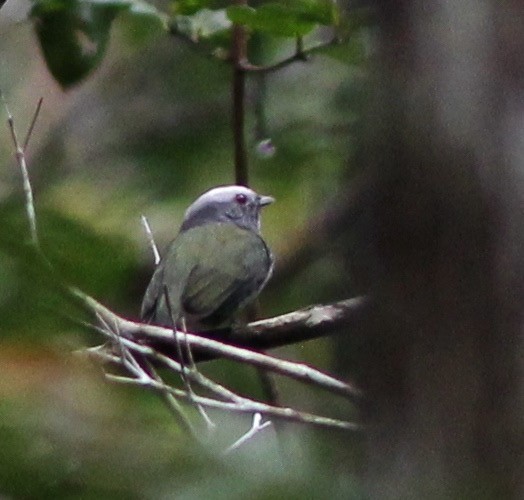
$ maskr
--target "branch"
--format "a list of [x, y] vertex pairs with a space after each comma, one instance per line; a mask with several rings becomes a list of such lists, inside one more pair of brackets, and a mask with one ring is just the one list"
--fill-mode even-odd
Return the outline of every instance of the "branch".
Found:
[[224, 451], [224, 455], [228, 454], [237, 449], [245, 443], [254, 437], [256, 434], [272, 424], [271, 420], [262, 423], [262, 415], [259, 413], [255, 413], [253, 417], [252, 427], [247, 432], [231, 445]]
[[[166, 391], [172, 394], [176, 397], [190, 402], [195, 402], [203, 406], [240, 413], [258, 413], [290, 421], [303, 423], [328, 428], [336, 428], [344, 430], [358, 431], [362, 429], [360, 425], [327, 417], [315, 415], [305, 412], [298, 411], [291, 408], [275, 407], [255, 401], [245, 400], [249, 402], [233, 402], [221, 401], [207, 397], [195, 395], [191, 396], [184, 391], [161, 383], [151, 379], [137, 379], [113, 375], [108, 374], [106, 378], [111, 381], [123, 384], [133, 385], [144, 387], [163, 392]], [[194, 401], [190, 401], [193, 396]]]
[[301, 38], [297, 39], [296, 49], [293, 55], [274, 64], [268, 65], [254, 65], [246, 61], [240, 66], [242, 70], [247, 73], [268, 73], [277, 71], [286, 67], [296, 62], [304, 62], [308, 60], [311, 55], [323, 49], [340, 43], [340, 39], [336, 36], [327, 41], [311, 47], [304, 49], [302, 45]]
[[161, 259], [157, 246], [154, 239], [150, 225], [147, 219], [144, 215], [141, 215], [141, 221], [152, 252], [153, 253], [154, 261], [155, 266], [159, 264]]
[[23, 183], [23, 188], [26, 201], [26, 212], [29, 224], [31, 243], [37, 248], [39, 248], [39, 243], [33, 194], [28, 171], [25, 155], [25, 150], [28, 144], [41, 108], [43, 99], [40, 98], [34, 113], [23, 144], [20, 144], [16, 130], [13, 117], [10, 112], [6, 101], [2, 92], [0, 90], [0, 96], [3, 102], [8, 118], [8, 125], [10, 130], [13, 143], [15, 149], [16, 159], [21, 172]]
[[[237, 60], [233, 53], [228, 57], [222, 51], [210, 52], [203, 50], [198, 38], [190, 36], [180, 31], [175, 24], [171, 24], [169, 28], [169, 33], [181, 40], [192, 48], [198, 50], [203, 53], [208, 57], [217, 60], [230, 63], [233, 61], [233, 65], [236, 65], [238, 69], [244, 73], [269, 73], [277, 71], [297, 62], [306, 62], [315, 53], [324, 49], [341, 43], [341, 39], [336, 35], [327, 41], [304, 49], [302, 43], [302, 38], [297, 39], [296, 48], [293, 55], [273, 64], [267, 65], [259, 65], [251, 64], [245, 57], [241, 60]], [[238, 41], [233, 43], [233, 52], [236, 44]]]
[[[246, 87], [244, 66], [247, 60], [247, 39], [246, 30], [244, 26], [234, 24], [232, 30], [232, 40], [231, 59], [233, 68], [232, 85], [232, 128], [234, 144], [235, 183], [241, 185], [248, 186], [248, 162], [245, 141], [245, 87]], [[235, 0], [236, 5], [247, 5], [247, 0]]]
[[[105, 378], [109, 381], [149, 388], [164, 394], [168, 393], [178, 399], [184, 400], [189, 403], [213, 408], [242, 413], [259, 413], [269, 417], [276, 417], [286, 420], [329, 428], [336, 428], [355, 431], [361, 429], [360, 425], [353, 423], [316, 415], [288, 408], [263, 403], [235, 394], [228, 389], [212, 381], [198, 372], [189, 372], [189, 376], [197, 383], [211, 392], [217, 399], [202, 396], [169, 386], [160, 379], [151, 377], [143, 373], [139, 376], [132, 370], [133, 377], [129, 377], [105, 373]], [[152, 348], [143, 346], [126, 339], [121, 339], [124, 345], [142, 355], [149, 356], [165, 364], [167, 368], [179, 373], [183, 368], [179, 363], [157, 353]], [[98, 347], [87, 350], [88, 355], [105, 362], [109, 361], [125, 368], [128, 368], [121, 356], [116, 356]], [[102, 332], [110, 337], [110, 332]]]
[[[360, 390], [355, 387], [334, 378], [304, 364], [294, 363], [197, 335], [177, 331], [176, 335], [180, 337], [179, 341], [188, 343], [198, 359], [197, 354], [203, 353], [207, 355], [205, 359], [221, 357], [252, 365], [309, 384], [315, 385], [331, 392], [353, 399], [362, 397]], [[351, 321], [352, 313], [363, 308], [367, 301], [363, 297], [327, 306], [318, 306], [268, 320], [252, 323], [243, 330], [236, 333], [236, 338], [248, 339], [250, 331], [254, 338], [254, 344], [259, 343], [265, 334], [277, 337], [273, 330], [280, 331], [283, 336], [293, 331], [313, 329], [318, 332], [334, 331], [334, 324], [339, 328]], [[170, 357], [176, 357], [175, 341], [172, 329], [138, 323], [121, 318], [90, 297], [76, 289], [72, 291], [84, 303], [85, 307], [100, 316], [108, 325], [115, 325], [123, 337], [148, 345]], [[280, 346], [285, 344], [275, 337], [275, 343]], [[301, 335], [301, 340], [314, 337]], [[231, 331], [232, 339], [235, 334]]]

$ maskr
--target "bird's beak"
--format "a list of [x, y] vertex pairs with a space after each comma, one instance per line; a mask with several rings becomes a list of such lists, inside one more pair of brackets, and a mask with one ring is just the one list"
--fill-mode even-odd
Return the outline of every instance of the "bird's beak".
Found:
[[274, 201], [275, 203], [275, 198], [274, 198], [270, 196], [260, 196], [258, 204], [262, 207], [272, 204]]

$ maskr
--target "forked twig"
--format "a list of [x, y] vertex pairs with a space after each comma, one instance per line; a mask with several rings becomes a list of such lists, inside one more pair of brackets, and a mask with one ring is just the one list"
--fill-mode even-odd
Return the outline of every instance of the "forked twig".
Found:
[[249, 440], [253, 438], [256, 434], [266, 428], [273, 424], [269, 420], [261, 424], [262, 420], [262, 415], [259, 413], [254, 413], [253, 418], [252, 427], [242, 436], [225, 450], [224, 449], [224, 454], [228, 454], [237, 449]]
[[14, 123], [14, 119], [10, 112], [7, 102], [2, 92], [0, 90], [0, 96], [3, 102], [8, 118], [8, 124], [15, 149], [17, 162], [21, 172], [23, 181], [23, 187], [26, 203], [25, 202], [27, 216], [29, 224], [30, 238], [33, 245], [38, 248], [39, 243], [33, 193], [30, 181], [25, 155], [25, 150], [28, 144], [40, 111], [43, 99], [41, 97], [39, 100], [25, 138], [23, 145], [20, 144]]
[[[117, 346], [119, 351], [120, 356], [115, 356], [117, 364], [121, 364], [124, 368], [138, 380], [145, 381], [153, 380], [163, 383], [161, 379], [150, 364], [148, 363], [146, 371], [136, 359], [129, 348], [124, 342], [118, 330], [118, 326], [111, 327], [104, 319], [98, 316], [98, 320], [103, 326], [98, 330], [105, 335], [108, 335]], [[194, 427], [182, 407], [173, 395], [167, 391], [163, 391], [162, 394], [167, 405], [173, 415], [179, 424], [192, 436], [194, 440], [198, 441], [198, 435]], [[108, 374], [104, 373], [107, 379]]]

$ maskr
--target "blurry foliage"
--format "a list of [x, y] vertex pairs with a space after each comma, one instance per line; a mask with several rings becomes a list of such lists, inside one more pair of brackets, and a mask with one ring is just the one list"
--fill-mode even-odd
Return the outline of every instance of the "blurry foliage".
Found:
[[77, 83], [97, 67], [105, 54], [112, 24], [118, 14], [125, 11], [133, 25], [131, 29], [137, 33], [136, 38], [143, 39], [149, 31], [161, 30], [165, 22], [165, 16], [161, 15], [154, 7], [144, 2], [133, 0], [36, 0], [31, 13], [35, 28], [48, 68], [56, 80], [65, 88]]
[[[75, 326], [69, 319], [83, 317], [62, 295], [59, 280], [78, 286], [120, 313], [135, 318], [153, 263], [138, 217], [143, 213], [149, 218], [161, 250], [175, 234], [186, 206], [209, 186], [233, 182], [230, 122], [230, 69], [224, 62], [204, 55], [227, 46], [231, 16], [230, 3], [215, 0], [172, 2], [41, 0], [33, 2], [32, 19], [36, 37], [27, 23], [9, 28], [2, 36], [0, 86], [7, 97], [21, 135], [36, 96], [44, 96], [44, 107], [29, 150], [29, 168], [33, 180], [42, 248], [57, 271], [54, 278], [40, 268], [27, 244], [28, 234], [20, 182], [7, 127], [0, 136], [0, 155], [4, 158], [0, 181], [0, 299], [1, 367], [7, 366], [0, 387], [0, 494], [16, 497], [61, 498], [345, 498], [358, 497], [355, 481], [337, 462], [339, 451], [327, 432], [290, 427], [293, 462], [281, 464], [272, 433], [261, 435], [234, 456], [223, 460], [191, 449], [156, 396], [137, 390], [108, 387], [90, 370], [70, 361], [71, 350], [103, 340]], [[348, 170], [346, 163], [359, 109], [366, 57], [371, 43], [367, 28], [352, 27], [352, 36], [340, 45], [323, 48], [309, 62], [297, 63], [261, 79], [256, 74], [248, 81], [247, 128], [253, 188], [276, 197], [279, 202], [264, 214], [263, 231], [276, 255], [293, 250], [295, 233], [338, 194]], [[268, 64], [293, 54], [295, 41], [285, 37], [308, 27], [304, 45], [322, 43], [331, 35], [320, 24], [336, 24], [342, 31], [349, 27], [332, 2], [299, 0], [280, 3], [275, 14], [275, 3], [255, 4], [245, 23], [251, 31], [250, 54], [256, 64]], [[349, 296], [352, 291], [341, 288], [338, 263], [327, 248], [326, 254], [270, 296], [260, 297], [266, 316], [310, 304]], [[261, 395], [254, 372], [226, 362], [214, 362], [202, 368], [244, 394]], [[249, 428], [251, 418], [212, 414], [219, 426], [215, 451], [223, 449]], [[327, 367], [331, 365], [329, 341], [285, 349], [285, 355]], [[311, 411], [327, 404], [320, 394], [283, 383], [283, 399]], [[165, 13], [179, 30], [205, 42], [205, 54], [167, 35]], [[271, 157], [256, 155], [257, 129], [263, 114], [264, 132], [276, 149]], [[282, 29], [282, 16], [293, 17], [289, 30]], [[66, 93], [48, 77], [53, 76]]]

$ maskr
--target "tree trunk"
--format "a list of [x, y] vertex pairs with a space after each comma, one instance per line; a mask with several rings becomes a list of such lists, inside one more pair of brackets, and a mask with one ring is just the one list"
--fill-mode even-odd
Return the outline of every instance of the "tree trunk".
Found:
[[417, 2], [417, 0], [377, 1], [379, 39], [374, 96], [361, 160], [369, 177], [366, 224], [361, 240], [370, 242], [365, 251], [375, 309], [372, 321], [367, 326], [359, 355], [361, 383], [369, 395], [364, 417], [368, 423], [366, 480], [373, 498], [524, 498], [524, 344], [523, 337], [524, 275], [524, 2], [495, 0]]

